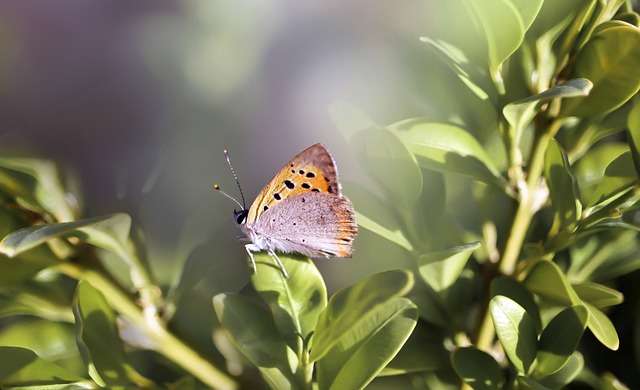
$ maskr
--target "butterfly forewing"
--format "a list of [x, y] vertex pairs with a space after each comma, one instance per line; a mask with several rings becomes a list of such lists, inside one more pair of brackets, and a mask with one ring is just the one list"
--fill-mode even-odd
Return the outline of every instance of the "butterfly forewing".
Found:
[[257, 221], [263, 213], [286, 199], [302, 194], [314, 192], [340, 195], [340, 188], [336, 165], [331, 155], [325, 146], [321, 144], [315, 144], [304, 150], [287, 163], [261, 191], [249, 209], [247, 222], [251, 223]]

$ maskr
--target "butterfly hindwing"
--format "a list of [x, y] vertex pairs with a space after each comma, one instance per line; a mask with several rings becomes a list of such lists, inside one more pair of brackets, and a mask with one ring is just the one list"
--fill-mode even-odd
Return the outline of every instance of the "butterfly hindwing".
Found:
[[253, 229], [257, 235], [268, 235], [273, 249], [283, 252], [295, 252], [314, 257], [351, 257], [352, 249], [352, 243], [357, 233], [357, 228], [354, 211], [348, 199], [342, 196], [319, 192], [310, 192], [285, 199], [262, 214], [261, 218], [253, 225]]

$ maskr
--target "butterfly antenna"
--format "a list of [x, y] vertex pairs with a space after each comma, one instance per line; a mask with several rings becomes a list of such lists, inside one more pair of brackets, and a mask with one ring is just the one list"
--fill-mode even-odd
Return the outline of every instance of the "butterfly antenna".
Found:
[[216, 182], [213, 186], [214, 189], [218, 191], [223, 195], [234, 202], [244, 210], [244, 206], [241, 204], [234, 198], [221, 189], [219, 185]]
[[238, 201], [222, 191], [217, 184], [213, 187], [219, 190], [229, 198], [233, 200], [244, 210], [246, 209], [246, 203], [244, 195], [235, 170], [232, 165], [230, 159], [228, 151], [226, 149], [223, 151], [227, 162], [229, 166], [238, 187], [241, 197], [242, 201], [242, 205]]

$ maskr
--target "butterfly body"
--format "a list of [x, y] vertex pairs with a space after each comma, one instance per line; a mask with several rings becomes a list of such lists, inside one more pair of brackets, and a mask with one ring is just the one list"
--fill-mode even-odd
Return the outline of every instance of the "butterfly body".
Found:
[[249, 208], [234, 212], [234, 216], [242, 231], [250, 242], [245, 247], [251, 259], [255, 272], [255, 261], [252, 253], [265, 250], [275, 259], [286, 277], [286, 271], [275, 252], [298, 253], [313, 257], [351, 257], [353, 241], [357, 233], [354, 211], [350, 201], [341, 192], [336, 165], [327, 148], [321, 144], [315, 144], [301, 152], [285, 165], [263, 189]]

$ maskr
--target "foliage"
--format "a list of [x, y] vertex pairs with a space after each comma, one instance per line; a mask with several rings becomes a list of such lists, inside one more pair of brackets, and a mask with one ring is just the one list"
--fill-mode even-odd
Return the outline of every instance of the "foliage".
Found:
[[[464, 26], [464, 34], [456, 36], [435, 31], [422, 39], [424, 49], [443, 62], [455, 78], [445, 96], [429, 96], [432, 102], [454, 96], [446, 110], [428, 118], [408, 118], [383, 127], [346, 102], [333, 103], [330, 112], [377, 191], [349, 184], [346, 193], [353, 194], [360, 227], [400, 248], [415, 263], [415, 270], [393, 270], [375, 274], [328, 296], [324, 281], [311, 260], [296, 256], [280, 256], [291, 277], [285, 279], [267, 254], [256, 255], [258, 273], [251, 275], [251, 285], [238, 294], [220, 293], [210, 302], [191, 302], [184, 298], [198, 269], [187, 262], [176, 286], [158, 286], [145, 254], [143, 236], [125, 213], [81, 219], [80, 208], [62, 184], [54, 164], [43, 160], [0, 158], [0, 387], [119, 388], [127, 387], [192, 389], [201, 387], [358, 388], [410, 382], [414, 387], [445, 388], [466, 385], [476, 389], [525, 388], [558, 388], [578, 382], [594, 387], [623, 388], [615, 376], [595, 368], [583, 340], [591, 333], [602, 347], [616, 351], [623, 343], [611, 319], [609, 308], [624, 302], [616, 284], [638, 269], [638, 217], [640, 152], [640, 35], [639, 18], [624, 1], [456, 0], [437, 3], [441, 18]], [[193, 319], [202, 319], [212, 348], [200, 347], [195, 336], [182, 334], [175, 315], [182, 310], [194, 310]]]

